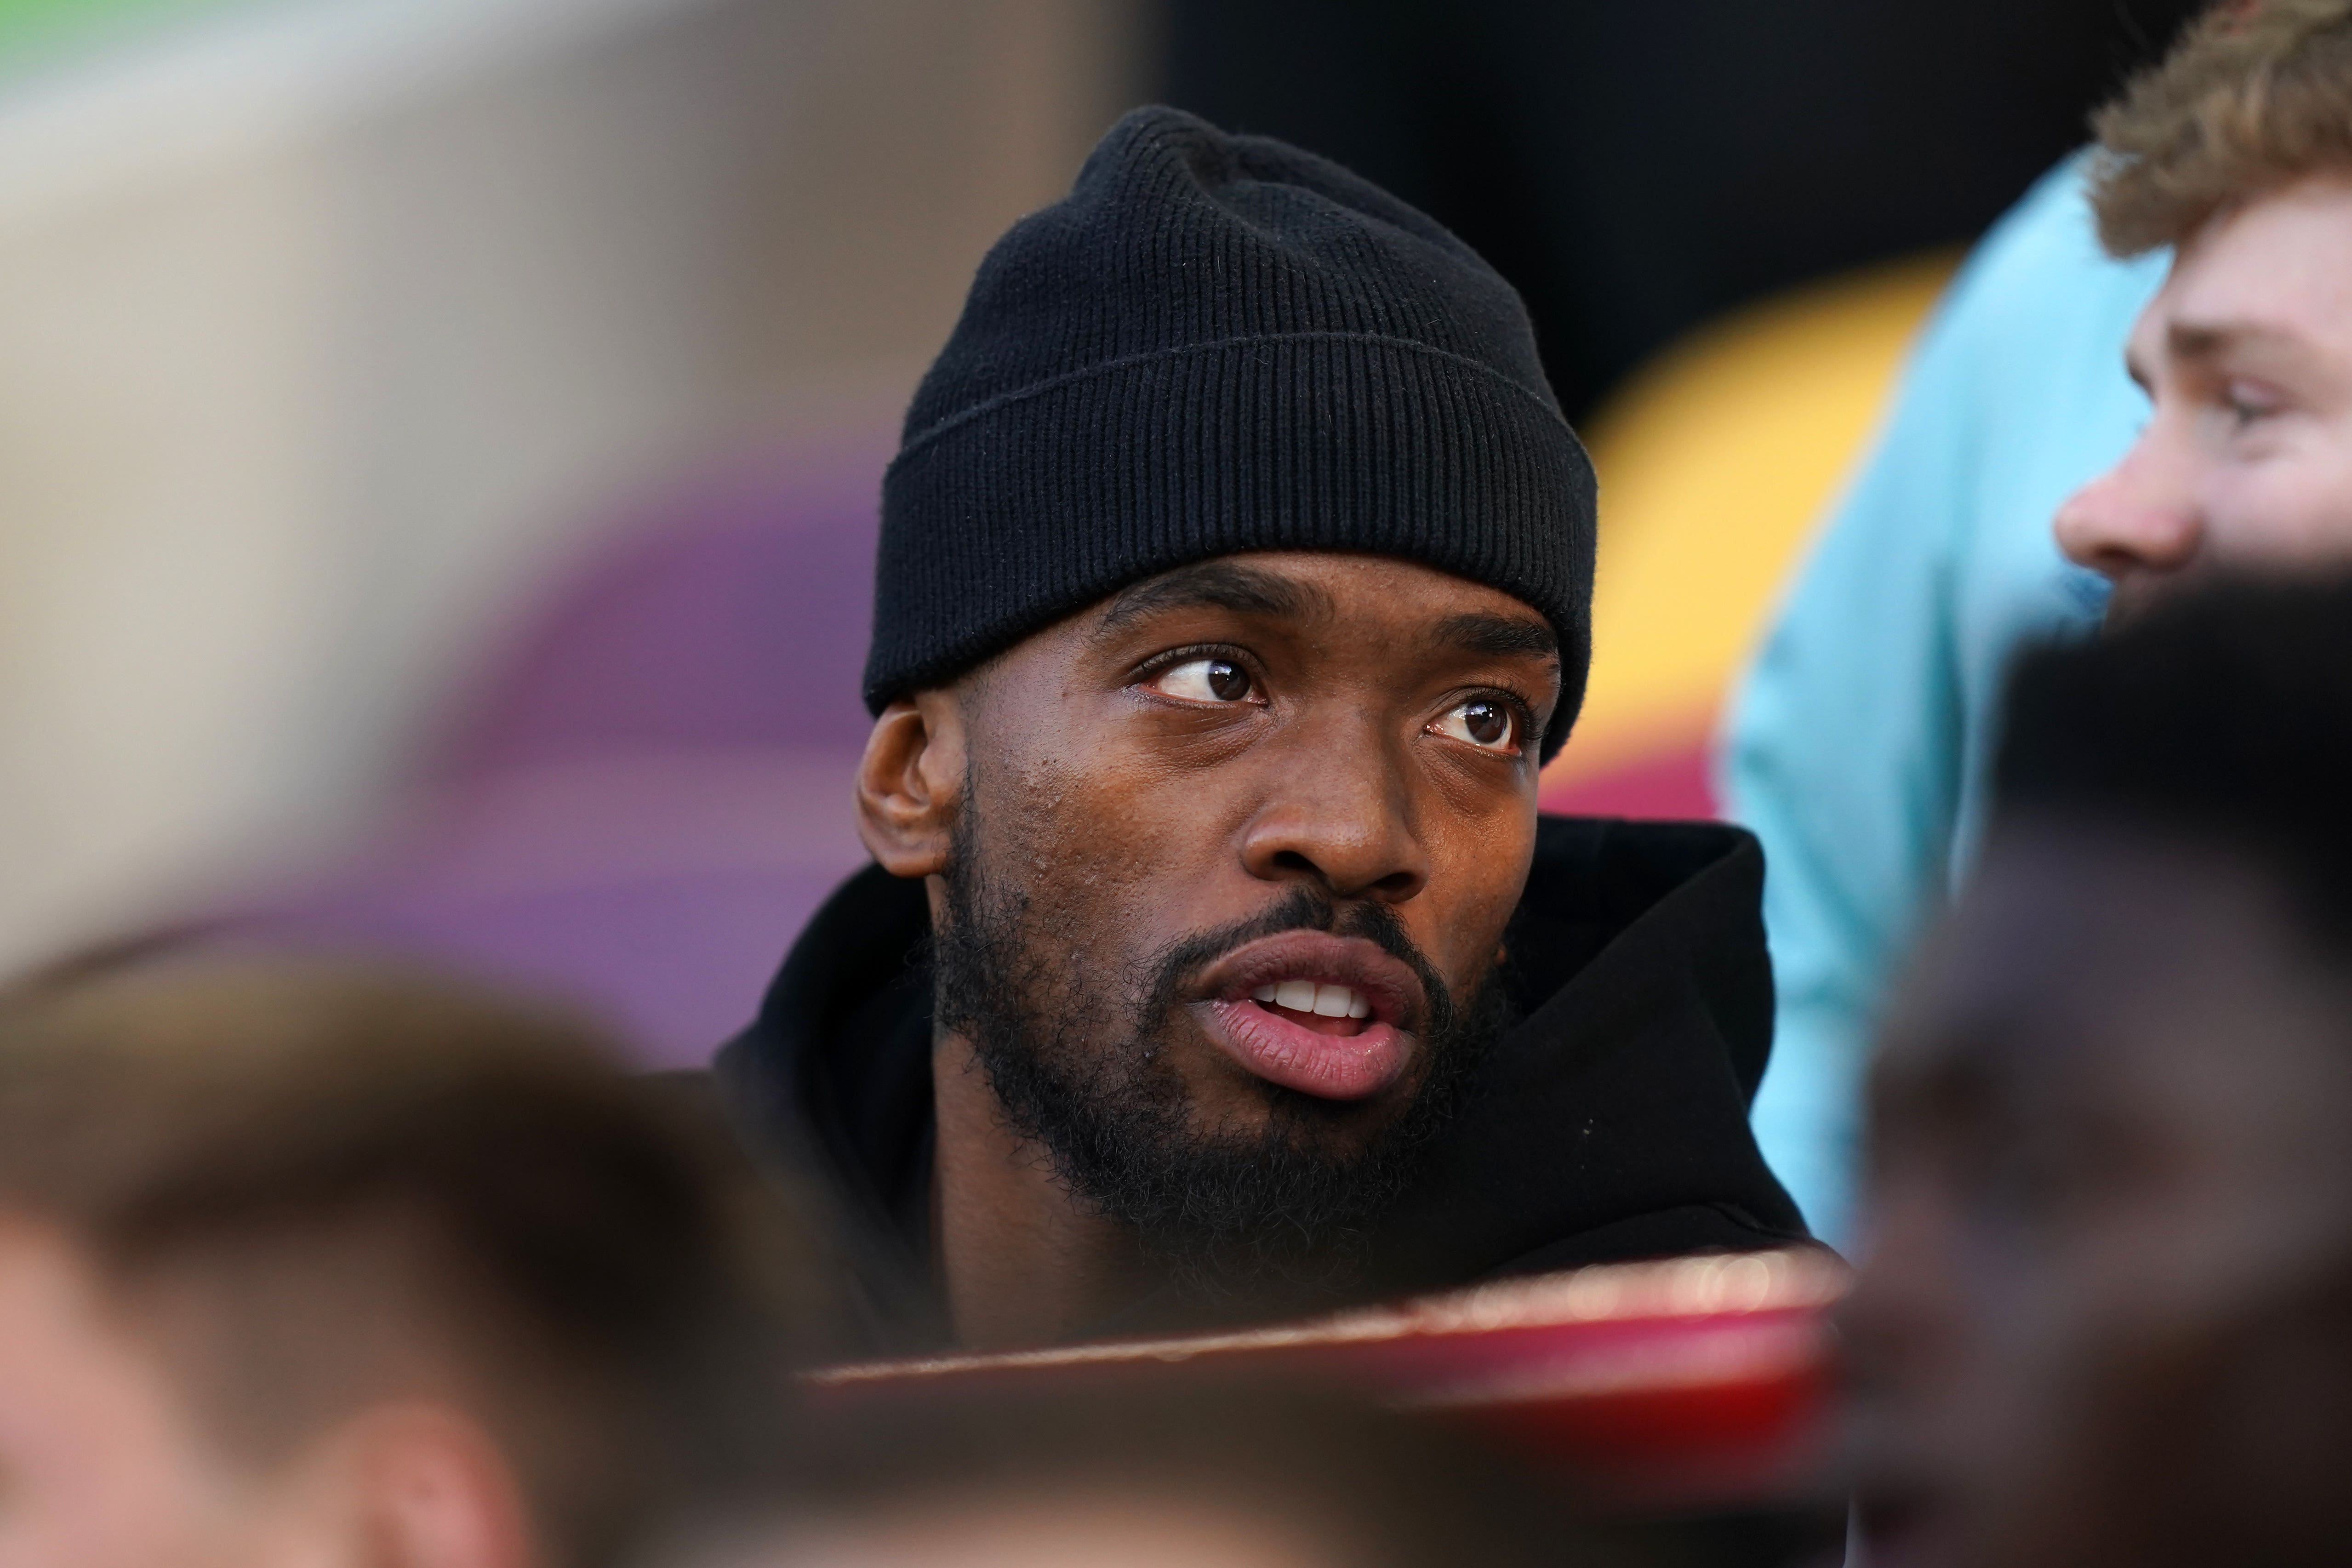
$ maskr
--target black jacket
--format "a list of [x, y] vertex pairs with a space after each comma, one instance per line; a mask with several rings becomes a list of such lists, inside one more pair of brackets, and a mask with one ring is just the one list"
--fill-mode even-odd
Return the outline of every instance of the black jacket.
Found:
[[[1769, 1247], [1803, 1237], [1800, 1216], [1759, 1155], [1746, 1116], [1769, 1049], [1774, 998], [1760, 920], [1762, 852], [1747, 831], [1722, 825], [1543, 818], [1524, 901], [1507, 936], [1507, 972], [1523, 1017], [1496, 1044], [1471, 1096], [1407, 1198], [1381, 1226], [1373, 1252], [1383, 1289], [1425, 1291], [1498, 1275], [1703, 1250]], [[841, 1243], [883, 1342], [910, 1348], [940, 1340], [942, 1325], [929, 1264], [931, 977], [923, 955], [929, 918], [922, 887], [868, 867], [837, 890], [794, 945], [751, 1027], [721, 1051], [714, 1070], [726, 1112], [757, 1158], [831, 1197], [844, 1232]]]

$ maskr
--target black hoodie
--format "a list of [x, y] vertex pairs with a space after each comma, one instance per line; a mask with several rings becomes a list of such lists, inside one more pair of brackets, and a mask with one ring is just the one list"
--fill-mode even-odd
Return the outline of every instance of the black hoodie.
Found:
[[[1696, 1251], [1772, 1247], [1804, 1236], [1798, 1212], [1759, 1156], [1747, 1114], [1769, 1053], [1774, 996], [1759, 918], [1763, 855], [1751, 834], [1726, 825], [1542, 818], [1526, 894], [1507, 935], [1507, 975], [1522, 1017], [1494, 1046], [1471, 1094], [1402, 1204], [1378, 1226], [1372, 1255], [1382, 1288], [1401, 1291], [1439, 1289], [1494, 1276]], [[726, 1111], [757, 1157], [831, 1197], [844, 1231], [841, 1243], [884, 1348], [924, 1348], [944, 1339], [944, 1321], [930, 1260], [932, 978], [925, 956], [929, 913], [922, 886], [868, 867], [839, 888], [795, 943], [751, 1027], [723, 1049], [714, 1069]]]

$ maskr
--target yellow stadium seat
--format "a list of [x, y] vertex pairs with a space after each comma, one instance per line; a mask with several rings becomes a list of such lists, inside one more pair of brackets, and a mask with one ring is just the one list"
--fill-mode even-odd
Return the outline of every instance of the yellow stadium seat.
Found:
[[[1642, 812], [1642, 784], [1627, 798], [1624, 779], [1704, 779], [1706, 747], [1727, 693], [1777, 602], [1782, 580], [1872, 433], [1911, 338], [1950, 276], [1957, 256], [1939, 252], [1827, 280], [1750, 307], [1690, 335], [1640, 371], [1584, 431], [1601, 481], [1601, 526], [1593, 626], [1594, 657], [1587, 702], [1570, 741], [1543, 777], [1549, 808]], [[1695, 784], [1659, 800], [1663, 815], [1692, 810]]]

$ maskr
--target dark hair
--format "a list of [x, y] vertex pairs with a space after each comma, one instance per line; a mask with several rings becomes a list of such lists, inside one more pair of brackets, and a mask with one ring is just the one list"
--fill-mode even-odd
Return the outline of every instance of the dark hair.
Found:
[[725, 1483], [788, 1386], [789, 1330], [817, 1318], [816, 1274], [801, 1232], [730, 1165], [723, 1129], [619, 1071], [597, 1032], [562, 1012], [421, 977], [335, 967], [177, 962], [47, 981], [0, 1000], [0, 1209], [56, 1226], [132, 1312], [166, 1295], [194, 1321], [169, 1357], [201, 1416], [232, 1449], [265, 1462], [376, 1401], [425, 1392], [402, 1385], [420, 1357], [439, 1370], [509, 1456], [554, 1561], [608, 1562], [688, 1490]]
[[2061, 812], [2184, 836], [2246, 855], [2289, 891], [2315, 937], [2330, 946], [2352, 945], [2352, 579], [2218, 582], [2159, 605], [2093, 644], [2041, 651], [2026, 658], [2013, 674], [1995, 777], [1996, 813]]

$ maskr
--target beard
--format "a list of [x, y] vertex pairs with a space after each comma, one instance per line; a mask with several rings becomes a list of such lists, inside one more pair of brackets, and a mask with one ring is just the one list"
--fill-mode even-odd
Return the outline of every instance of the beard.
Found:
[[[1362, 1275], [1372, 1222], [1406, 1191], [1432, 1140], [1454, 1118], [1475, 1071], [1510, 1019], [1505, 989], [1490, 974], [1466, 1000], [1457, 999], [1388, 907], [1367, 901], [1342, 904], [1303, 885], [1253, 919], [1181, 938], [1114, 976], [1087, 976], [1068, 962], [1078, 926], [1099, 924], [1091, 912], [1045, 910], [1028, 887], [997, 880], [979, 862], [969, 810], [958, 826], [934, 946], [937, 1022], [967, 1039], [1013, 1131], [1045, 1152], [1060, 1184], [1082, 1203], [1126, 1228], [1187, 1302], [1228, 1305], [1241, 1296], [1261, 1305], [1345, 1291]], [[1402, 1104], [1329, 1101], [1253, 1078], [1264, 1116], [1246, 1132], [1203, 1124], [1164, 1048], [1190, 1025], [1181, 999], [1204, 967], [1247, 940], [1297, 928], [1367, 938], [1416, 971], [1427, 998], [1419, 1078]]]

